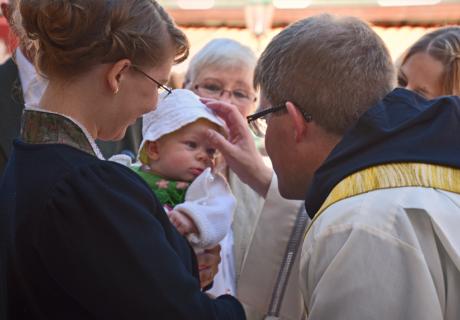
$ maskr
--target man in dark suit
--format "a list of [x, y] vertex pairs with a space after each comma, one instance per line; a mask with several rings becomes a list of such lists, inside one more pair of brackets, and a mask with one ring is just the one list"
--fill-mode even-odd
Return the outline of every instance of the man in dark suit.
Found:
[[18, 70], [13, 60], [10, 58], [2, 65], [0, 65], [0, 148], [0, 173], [2, 172], [10, 153], [12, 140], [18, 135], [20, 127], [20, 118], [24, 107], [23, 103], [23, 99]]
[[[3, 171], [11, 150], [11, 144], [14, 138], [18, 135], [20, 127], [20, 120], [22, 112], [24, 108], [24, 101], [18, 68], [12, 58], [9, 58], [4, 64], [0, 65], [0, 175]], [[2, 3], [1, 7], [3, 14], [11, 25], [11, 10], [14, 4]]]
[[[19, 134], [22, 112], [25, 104], [24, 87], [25, 79], [21, 79], [18, 67], [19, 59], [9, 58], [4, 64], [0, 65], [0, 177], [3, 172], [11, 150], [12, 142]], [[96, 141], [104, 157], [108, 158], [113, 155], [119, 153], [124, 153], [134, 157], [140, 145], [142, 136], [141, 128], [142, 124], [141, 118], [138, 121], [127, 129], [125, 136], [122, 140], [116, 141]], [[11, 26], [11, 30], [15, 35], [19, 35], [19, 31], [15, 26], [17, 18], [14, 14], [16, 9], [17, 0], [10, 0], [10, 3], [1, 3], [1, 10]], [[19, 47], [12, 55], [22, 55], [30, 61], [32, 60], [25, 47], [23, 41], [19, 40]], [[25, 65], [30, 63], [23, 59]]]
[[0, 65], [0, 146], [0, 173], [3, 172], [4, 167], [6, 164], [11, 148], [11, 143], [16, 136], [18, 135], [20, 127], [20, 119], [24, 105], [22, 91], [17, 67], [13, 60], [10, 57], [4, 64]]

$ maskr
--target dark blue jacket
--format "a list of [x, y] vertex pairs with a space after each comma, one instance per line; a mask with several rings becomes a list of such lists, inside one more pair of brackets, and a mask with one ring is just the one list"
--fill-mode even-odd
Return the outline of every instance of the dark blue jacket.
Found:
[[230, 295], [213, 300], [200, 291], [195, 257], [187, 242], [170, 223], [161, 205], [145, 183], [131, 170], [115, 163], [102, 160], [67, 145], [47, 144], [29, 144], [16, 140], [0, 188], [0, 211], [8, 214], [8, 289], [10, 319], [54, 319], [58, 320], [87, 319], [136, 319], [244, 319], [244, 312], [239, 302]]

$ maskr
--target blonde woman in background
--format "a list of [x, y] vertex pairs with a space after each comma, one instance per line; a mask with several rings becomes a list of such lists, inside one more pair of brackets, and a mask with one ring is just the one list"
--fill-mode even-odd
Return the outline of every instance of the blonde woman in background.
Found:
[[460, 95], [460, 26], [451, 26], [438, 29], [425, 35], [409, 48], [403, 57], [402, 62], [399, 68], [398, 79], [399, 86], [416, 92], [428, 99], [432, 99], [439, 96], [446, 95]]
[[[306, 225], [308, 219], [302, 202], [284, 199], [279, 194], [276, 176], [271, 168], [266, 166], [261, 155], [255, 151], [247, 153], [254, 158], [248, 160], [252, 172], [258, 172], [257, 179], [250, 181], [241, 181], [238, 174], [225, 165], [225, 170], [231, 189], [237, 200], [237, 206], [232, 227], [233, 242], [222, 244], [222, 264], [216, 277], [222, 276], [222, 270], [234, 280], [237, 296], [245, 305], [246, 312], [249, 319], [262, 319], [266, 316], [276, 316], [282, 319], [300, 319], [304, 313], [300, 292], [297, 285], [298, 263], [297, 251], [301, 241], [300, 236]], [[244, 117], [255, 111], [257, 96], [253, 83], [254, 70], [257, 60], [251, 49], [234, 40], [221, 38], [213, 40], [206, 45], [192, 58], [185, 76], [184, 87], [193, 91], [202, 97], [220, 100], [235, 105]], [[287, 261], [287, 256], [293, 256], [294, 259]], [[232, 160], [226, 157], [227, 162]]]

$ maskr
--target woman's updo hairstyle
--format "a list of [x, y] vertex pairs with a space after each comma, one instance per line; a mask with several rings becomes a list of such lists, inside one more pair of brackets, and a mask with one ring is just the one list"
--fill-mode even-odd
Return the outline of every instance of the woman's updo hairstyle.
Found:
[[410, 57], [418, 53], [425, 53], [443, 64], [444, 68], [443, 81], [442, 86], [444, 95], [460, 95], [460, 26], [451, 26], [438, 29], [427, 34], [420, 38], [415, 44], [411, 46], [405, 54], [402, 60], [401, 66], [405, 64]]
[[49, 77], [69, 77], [82, 73], [99, 64], [115, 62], [124, 58], [130, 59], [133, 64], [140, 66], [155, 66], [165, 61], [172, 54], [176, 55], [174, 61], [178, 63], [186, 59], [189, 52], [189, 44], [185, 35], [174, 23], [170, 17], [156, 1], [150, 0], [21, 0], [19, 9], [21, 13], [23, 26], [27, 35], [33, 43], [35, 54], [35, 64], [39, 72]]

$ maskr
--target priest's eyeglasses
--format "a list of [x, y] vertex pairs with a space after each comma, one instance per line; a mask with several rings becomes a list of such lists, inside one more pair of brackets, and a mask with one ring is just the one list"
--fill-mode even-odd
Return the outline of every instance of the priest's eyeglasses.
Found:
[[[267, 120], [272, 113], [275, 113], [286, 109], [286, 103], [282, 103], [284, 104], [264, 109], [251, 115], [247, 116], [248, 125], [254, 134], [258, 137], [265, 137], [267, 126]], [[312, 116], [305, 111], [300, 108], [297, 109], [303, 114], [304, 120], [308, 122], [312, 121]]]

